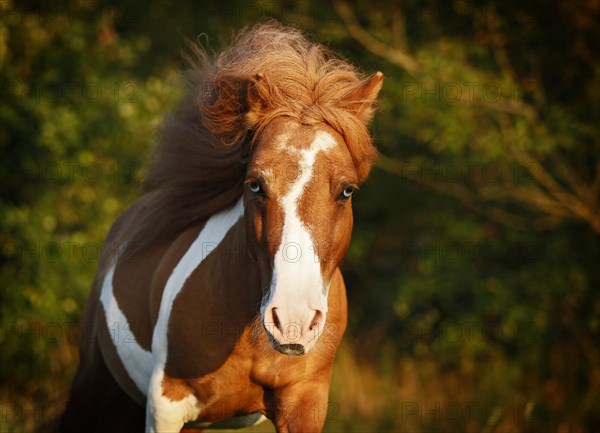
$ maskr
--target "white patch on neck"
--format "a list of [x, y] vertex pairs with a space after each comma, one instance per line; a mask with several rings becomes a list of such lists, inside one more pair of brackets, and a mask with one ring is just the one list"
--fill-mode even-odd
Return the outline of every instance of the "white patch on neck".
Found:
[[[332, 135], [324, 131], [317, 131], [310, 148], [297, 151], [300, 157], [298, 162], [300, 175], [296, 178], [286, 195], [280, 199], [284, 216], [284, 222], [281, 241], [274, 258], [274, 267], [270, 295], [270, 299], [274, 298], [277, 290], [285, 290], [280, 299], [284, 299], [288, 307], [300, 303], [305, 304], [309, 301], [309, 307], [327, 313], [326, 297], [323, 293], [324, 285], [321, 273], [320, 261], [318, 257], [316, 247], [308, 229], [301, 220], [298, 213], [298, 204], [307, 185], [313, 177], [316, 157], [319, 152], [325, 152], [334, 147], [337, 143]], [[263, 302], [263, 307], [269, 302]]]
[[104, 278], [100, 296], [100, 300], [103, 306], [107, 325], [112, 336], [112, 340], [118, 355], [127, 373], [141, 392], [147, 396], [148, 385], [153, 368], [153, 358], [152, 353], [143, 349], [135, 339], [130, 327], [128, 320], [120, 308], [114, 295], [113, 284], [114, 273], [116, 265], [112, 265]]
[[[159, 400], [154, 403], [155, 408], [147, 408], [153, 419], [181, 419], [182, 424], [193, 419], [194, 412], [197, 416], [198, 409], [197, 402], [193, 396], [189, 396], [178, 402], [172, 402], [162, 396], [162, 381], [168, 348], [167, 335], [167, 328], [173, 302], [189, 276], [223, 239], [227, 233], [243, 214], [243, 199], [241, 198], [234, 206], [211, 217], [194, 242], [172, 272], [163, 292], [158, 320], [153, 332], [152, 352], [144, 350], [135, 339], [130, 329], [130, 325], [127, 318], [120, 308], [114, 295], [113, 282], [116, 265], [112, 265], [104, 278], [100, 296], [100, 300], [103, 306], [107, 325], [113, 336], [112, 340], [125, 370], [143, 395]], [[159, 430], [180, 431], [169, 428]], [[164, 414], [169, 411], [173, 416]]]
[[168, 324], [174, 300], [183, 287], [186, 281], [192, 273], [221, 242], [229, 231], [243, 215], [244, 209], [242, 197], [235, 205], [214, 215], [208, 220], [198, 236], [175, 267], [172, 272], [165, 286], [162, 296], [158, 319], [154, 330], [152, 342], [152, 352], [158, 361], [166, 361], [168, 345], [167, 336]]
[[186, 422], [196, 420], [201, 410], [200, 402], [191, 394], [179, 401], [173, 401], [165, 397], [162, 385], [168, 349], [168, 326], [174, 300], [192, 273], [203, 261], [222, 241], [230, 230], [244, 214], [243, 199], [241, 197], [235, 205], [213, 216], [208, 220], [198, 236], [172, 271], [163, 291], [159, 313], [152, 340], [152, 350], [154, 358], [154, 369], [150, 380], [146, 413], [146, 433], [163, 432], [178, 432]]

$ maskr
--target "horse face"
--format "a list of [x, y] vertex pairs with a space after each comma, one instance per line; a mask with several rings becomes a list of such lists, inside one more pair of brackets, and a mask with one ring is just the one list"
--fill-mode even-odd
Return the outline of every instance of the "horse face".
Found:
[[291, 119], [279, 119], [265, 130], [258, 141], [249, 164], [245, 185], [246, 227], [252, 252], [259, 266], [263, 289], [263, 300], [261, 304], [261, 317], [272, 344], [281, 353], [299, 355], [306, 353], [315, 345], [325, 326], [328, 308], [328, 290], [333, 273], [341, 261], [350, 242], [352, 223], [351, 195], [358, 183], [356, 171], [350, 154], [341, 136], [326, 124], [302, 125]]

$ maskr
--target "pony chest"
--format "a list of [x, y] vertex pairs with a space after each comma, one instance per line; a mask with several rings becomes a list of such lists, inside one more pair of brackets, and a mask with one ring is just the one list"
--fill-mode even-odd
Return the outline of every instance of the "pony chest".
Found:
[[[172, 378], [166, 372], [162, 381], [164, 395], [171, 396], [180, 401], [192, 394], [197, 401], [200, 409], [195, 420], [188, 423], [188, 428], [238, 428], [247, 427], [256, 423], [264, 411], [264, 389], [252, 381], [245, 360], [234, 360], [224, 365], [217, 371], [195, 379], [184, 380]], [[181, 392], [184, 388], [186, 392]]]

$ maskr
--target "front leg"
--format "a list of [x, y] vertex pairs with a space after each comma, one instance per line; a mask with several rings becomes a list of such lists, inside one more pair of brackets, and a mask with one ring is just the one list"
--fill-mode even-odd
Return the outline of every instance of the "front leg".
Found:
[[272, 419], [278, 433], [318, 433], [322, 431], [325, 421], [327, 413], [329, 388], [329, 381], [310, 381], [312, 382], [298, 383], [275, 392], [275, 402], [272, 415]]
[[192, 391], [183, 381], [179, 379], [171, 378], [164, 373], [164, 368], [160, 366], [156, 366], [153, 371], [150, 383], [146, 408], [146, 433], [178, 433], [183, 427], [186, 422], [196, 420], [199, 414], [200, 408], [199, 403]]

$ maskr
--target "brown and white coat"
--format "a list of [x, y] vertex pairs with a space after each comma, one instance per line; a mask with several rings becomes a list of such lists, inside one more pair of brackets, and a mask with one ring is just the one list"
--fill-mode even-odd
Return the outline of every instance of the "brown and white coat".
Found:
[[[310, 43], [297, 31], [270, 22], [245, 31], [216, 62], [200, 65], [190, 93], [163, 127], [157, 155], [146, 180], [144, 195], [119, 217], [109, 233], [100, 266], [85, 315], [86, 327], [92, 330], [81, 344], [81, 360], [62, 425], [64, 431], [81, 431], [82, 426], [115, 431], [177, 432], [184, 428], [214, 426], [233, 418], [229, 425], [243, 426], [261, 419], [260, 414], [272, 420], [278, 431], [321, 431], [325, 419], [333, 359], [347, 323], [345, 285], [338, 267], [349, 245], [352, 226], [351, 196], [367, 175], [376, 157], [366, 126], [373, 114], [373, 104], [383, 80], [380, 73], [363, 82], [354, 69], [317, 44]], [[213, 87], [199, 94], [197, 88], [208, 81]]]

